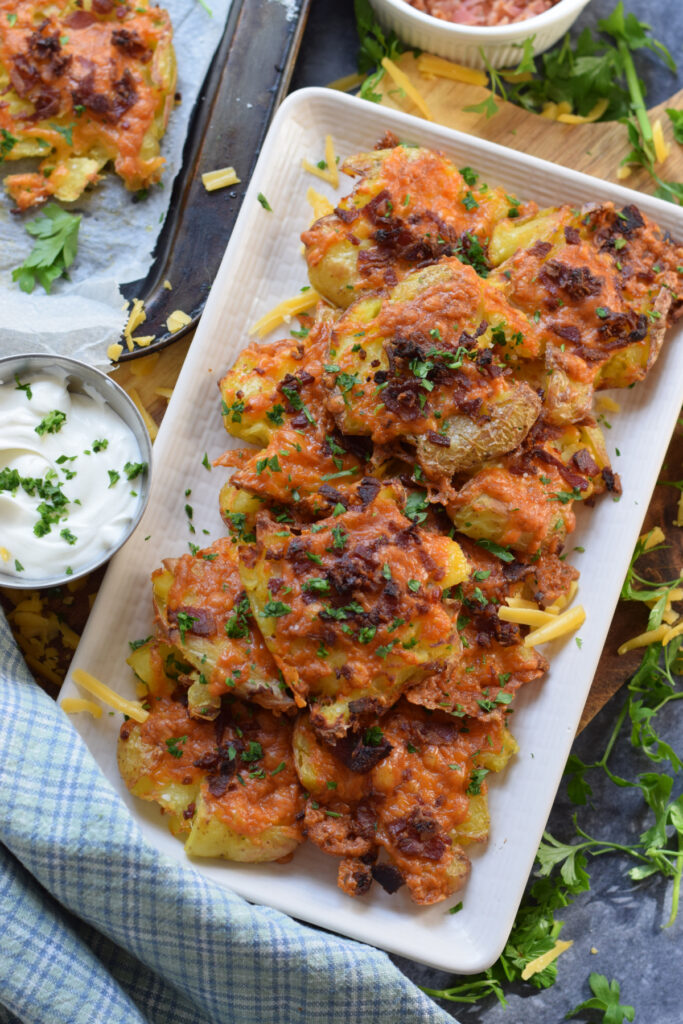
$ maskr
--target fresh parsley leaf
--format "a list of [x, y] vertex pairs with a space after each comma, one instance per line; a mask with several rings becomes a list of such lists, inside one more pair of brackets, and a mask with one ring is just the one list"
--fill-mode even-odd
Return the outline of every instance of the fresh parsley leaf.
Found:
[[27, 232], [37, 240], [31, 252], [23, 264], [12, 272], [12, 278], [24, 292], [31, 293], [37, 281], [48, 294], [55, 280], [63, 276], [67, 276], [66, 272], [75, 260], [81, 216], [69, 214], [54, 203], [50, 203], [44, 209], [43, 213], [25, 225]]
[[597, 1010], [603, 1012], [602, 1024], [623, 1024], [624, 1021], [633, 1022], [635, 1018], [635, 1010], [633, 1006], [620, 1004], [620, 984], [615, 980], [610, 981], [603, 975], [592, 971], [589, 977], [589, 985], [595, 997], [581, 1003], [566, 1015], [567, 1020], [586, 1010]]
[[66, 414], [59, 410], [51, 410], [34, 429], [39, 436], [43, 436], [47, 433], [52, 434], [58, 433], [66, 420]]

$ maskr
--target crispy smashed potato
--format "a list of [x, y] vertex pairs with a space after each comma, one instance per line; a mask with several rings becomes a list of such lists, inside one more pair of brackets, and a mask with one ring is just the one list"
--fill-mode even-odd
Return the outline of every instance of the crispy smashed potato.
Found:
[[682, 305], [676, 290], [683, 251], [634, 207], [556, 207], [539, 211], [435, 153], [385, 138], [378, 150], [349, 158], [340, 168], [357, 179], [355, 189], [302, 234], [311, 283], [323, 299], [287, 337], [247, 346], [220, 382], [222, 424], [245, 446], [228, 451], [213, 463], [231, 470], [218, 499], [227, 535], [196, 554], [168, 560], [152, 575], [157, 632], [129, 655], [150, 715], [145, 724], [124, 723], [118, 761], [130, 792], [160, 804], [190, 855], [258, 861], [287, 857], [304, 838], [338, 861], [338, 885], [350, 896], [363, 897], [377, 881], [390, 894], [404, 886], [417, 904], [433, 904], [464, 888], [471, 869], [466, 847], [486, 841], [490, 830], [488, 776], [502, 771], [517, 747], [506, 725], [521, 686], [540, 683], [549, 663], [537, 646], [527, 646], [529, 630], [550, 623], [575, 597], [578, 573], [565, 559], [564, 546], [576, 523], [576, 503], [621, 493], [592, 404], [596, 389], [631, 386], [650, 370]]
[[159, 147], [174, 101], [176, 70], [169, 14], [145, 0], [136, 0], [135, 5], [107, 0], [0, 0], [0, 86], [3, 96], [0, 111], [3, 157], [8, 160], [40, 158], [38, 171], [7, 175], [4, 186], [20, 210], [35, 206], [53, 196], [64, 202], [76, 201], [85, 189], [97, 181], [101, 171], [110, 161], [128, 189], [135, 191], [159, 181], [164, 163]]

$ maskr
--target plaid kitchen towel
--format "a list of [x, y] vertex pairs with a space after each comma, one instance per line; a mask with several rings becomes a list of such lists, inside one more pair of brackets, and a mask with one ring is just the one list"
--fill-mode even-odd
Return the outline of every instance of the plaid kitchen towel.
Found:
[[418, 990], [381, 951], [299, 924], [276, 910], [255, 906], [149, 847], [122, 801], [108, 783], [63, 712], [33, 681], [0, 613], [0, 1022], [31, 1024], [195, 1024], [339, 1024], [367, 1020], [375, 1024], [453, 1024], [453, 1019]]

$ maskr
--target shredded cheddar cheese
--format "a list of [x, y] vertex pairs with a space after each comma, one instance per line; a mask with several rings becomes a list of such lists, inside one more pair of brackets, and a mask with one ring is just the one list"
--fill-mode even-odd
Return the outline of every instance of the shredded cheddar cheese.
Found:
[[173, 392], [173, 388], [160, 387], [155, 389], [154, 393], [159, 396], [168, 400], [172, 397]]
[[335, 152], [333, 140], [331, 134], [327, 134], [325, 141], [325, 159], [330, 178], [330, 182], [334, 189], [339, 187], [339, 174], [337, 164], [337, 157]]
[[333, 213], [334, 207], [331, 201], [310, 186], [307, 191], [306, 197], [313, 210], [313, 220], [314, 222]]
[[315, 306], [320, 298], [316, 290], [310, 289], [289, 299], [283, 300], [253, 324], [249, 331], [250, 335], [257, 334], [261, 338], [283, 323], [289, 323], [292, 317], [308, 310]]
[[128, 700], [124, 698], [98, 679], [82, 669], [73, 669], [72, 676], [75, 682], [88, 692], [110, 706], [115, 710], [120, 711], [136, 721], [142, 723], [149, 717], [149, 712], [144, 710], [139, 704]]
[[172, 290], [172, 286], [171, 282], [167, 279], [165, 279], [163, 283], [163, 288], [167, 290]]
[[673, 522], [674, 525], [678, 527], [683, 527], [683, 490], [681, 492], [678, 503], [677, 513], [676, 517]]
[[667, 631], [662, 638], [662, 645], [665, 647], [676, 637], [683, 633], [683, 621], [677, 625], [674, 626]]
[[131, 387], [128, 390], [129, 396], [132, 400], [138, 409], [148, 430], [151, 440], [154, 441], [158, 434], [158, 428], [156, 423], [144, 405], [140, 396], [135, 388]]
[[557, 121], [567, 124], [579, 124], [592, 123], [598, 120], [605, 112], [609, 104], [608, 98], [601, 98], [594, 106], [588, 114], [584, 116], [570, 113], [559, 113], [557, 117]]
[[237, 175], [234, 167], [230, 166], [224, 168], [218, 169], [208, 172], [202, 174], [202, 182], [206, 191], [210, 192], [237, 184], [241, 181]]
[[147, 319], [143, 301], [139, 299], [134, 299], [132, 305], [128, 319], [123, 332], [126, 343], [129, 351], [133, 351], [135, 345], [142, 347], [147, 347], [154, 339], [155, 335], [134, 337], [132, 332], [138, 328]]
[[631, 175], [632, 171], [631, 167], [627, 166], [620, 166], [617, 170], [616, 175], [618, 180], [625, 180]]
[[138, 377], [143, 377], [151, 374], [159, 360], [159, 353], [153, 353], [149, 355], [133, 361], [130, 368], [132, 375]]
[[525, 646], [532, 647], [558, 638], [579, 628], [585, 620], [586, 616], [583, 606], [580, 605], [554, 617], [548, 622], [527, 635], [524, 641]]
[[651, 550], [654, 547], [665, 541], [665, 535], [661, 528], [658, 526], [643, 534], [639, 537], [639, 541], [644, 543], [644, 552]]
[[337, 79], [327, 84], [326, 87], [337, 91], [347, 92], [359, 86], [363, 83], [365, 76], [357, 73], [354, 73]]
[[506, 601], [509, 608], [537, 609], [538, 605], [531, 601], [515, 596], [507, 596]]
[[381, 62], [382, 66], [387, 72], [396, 84], [408, 97], [418, 109], [425, 119], [432, 122], [434, 119], [426, 102], [421, 94], [408, 77], [394, 62], [387, 57], [384, 57]]
[[601, 394], [596, 397], [595, 405], [598, 410], [603, 411], [608, 411], [614, 413], [618, 413], [621, 411], [621, 407], [619, 403], [609, 396], [605, 394]]
[[108, 346], [107, 351], [107, 357], [113, 362], [117, 362], [121, 355], [123, 351], [123, 346], [118, 343], [113, 343]]
[[488, 83], [488, 77], [485, 72], [458, 64], [434, 55], [423, 53], [417, 58], [417, 66], [420, 73], [425, 77], [431, 78], [435, 76], [454, 80], [462, 83], [486, 87]]
[[521, 975], [522, 979], [526, 981], [534, 975], [542, 971], [552, 963], [564, 952], [570, 948], [573, 944], [572, 940], [567, 941], [557, 940], [553, 948], [528, 963], [524, 968]]
[[540, 116], [546, 119], [555, 120], [557, 116], [557, 109], [558, 105], [553, 102], [548, 102], [544, 104], [540, 114]]
[[4, 547], [0, 547], [0, 557], [4, 562], [8, 562], [10, 559], [10, 552]]
[[166, 323], [168, 329], [170, 333], [176, 333], [184, 327], [188, 325], [192, 322], [192, 318], [188, 314], [181, 310], [175, 310], [168, 316]]
[[658, 627], [638, 635], [620, 646], [617, 653], [622, 655], [634, 649], [647, 646], [662, 640], [671, 629], [667, 624], [663, 624]]
[[557, 616], [537, 608], [511, 607], [500, 607], [498, 610], [498, 616], [502, 621], [535, 627], [542, 626], [547, 623], [555, 620]]
[[81, 698], [67, 698], [62, 699], [60, 705], [63, 711], [68, 714], [74, 714], [82, 712], [88, 712], [95, 718], [101, 718], [103, 709], [92, 701]]
[[549, 613], [554, 614], [558, 613], [564, 608], [571, 604], [578, 591], [578, 581], [574, 580], [573, 579], [566, 594], [559, 597], [545, 610]]
[[654, 122], [652, 127], [653, 141], [657, 163], [663, 163], [668, 157], [670, 153], [670, 145], [665, 141], [661, 119], [657, 118]]

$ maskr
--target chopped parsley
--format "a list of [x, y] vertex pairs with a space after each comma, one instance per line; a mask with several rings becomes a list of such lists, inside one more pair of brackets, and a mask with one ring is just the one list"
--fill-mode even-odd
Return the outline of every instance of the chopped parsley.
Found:
[[66, 414], [59, 410], [51, 410], [34, 429], [39, 436], [43, 436], [47, 433], [52, 434], [58, 433], [66, 420]]
[[281, 617], [290, 614], [292, 611], [291, 607], [278, 600], [278, 601], [270, 600], [264, 605], [262, 614], [267, 617]]
[[185, 635], [187, 631], [191, 631], [192, 627], [195, 622], [199, 621], [197, 616], [193, 616], [185, 612], [181, 611], [177, 613], [177, 619], [176, 619], [181, 638], [181, 643], [185, 644]]

